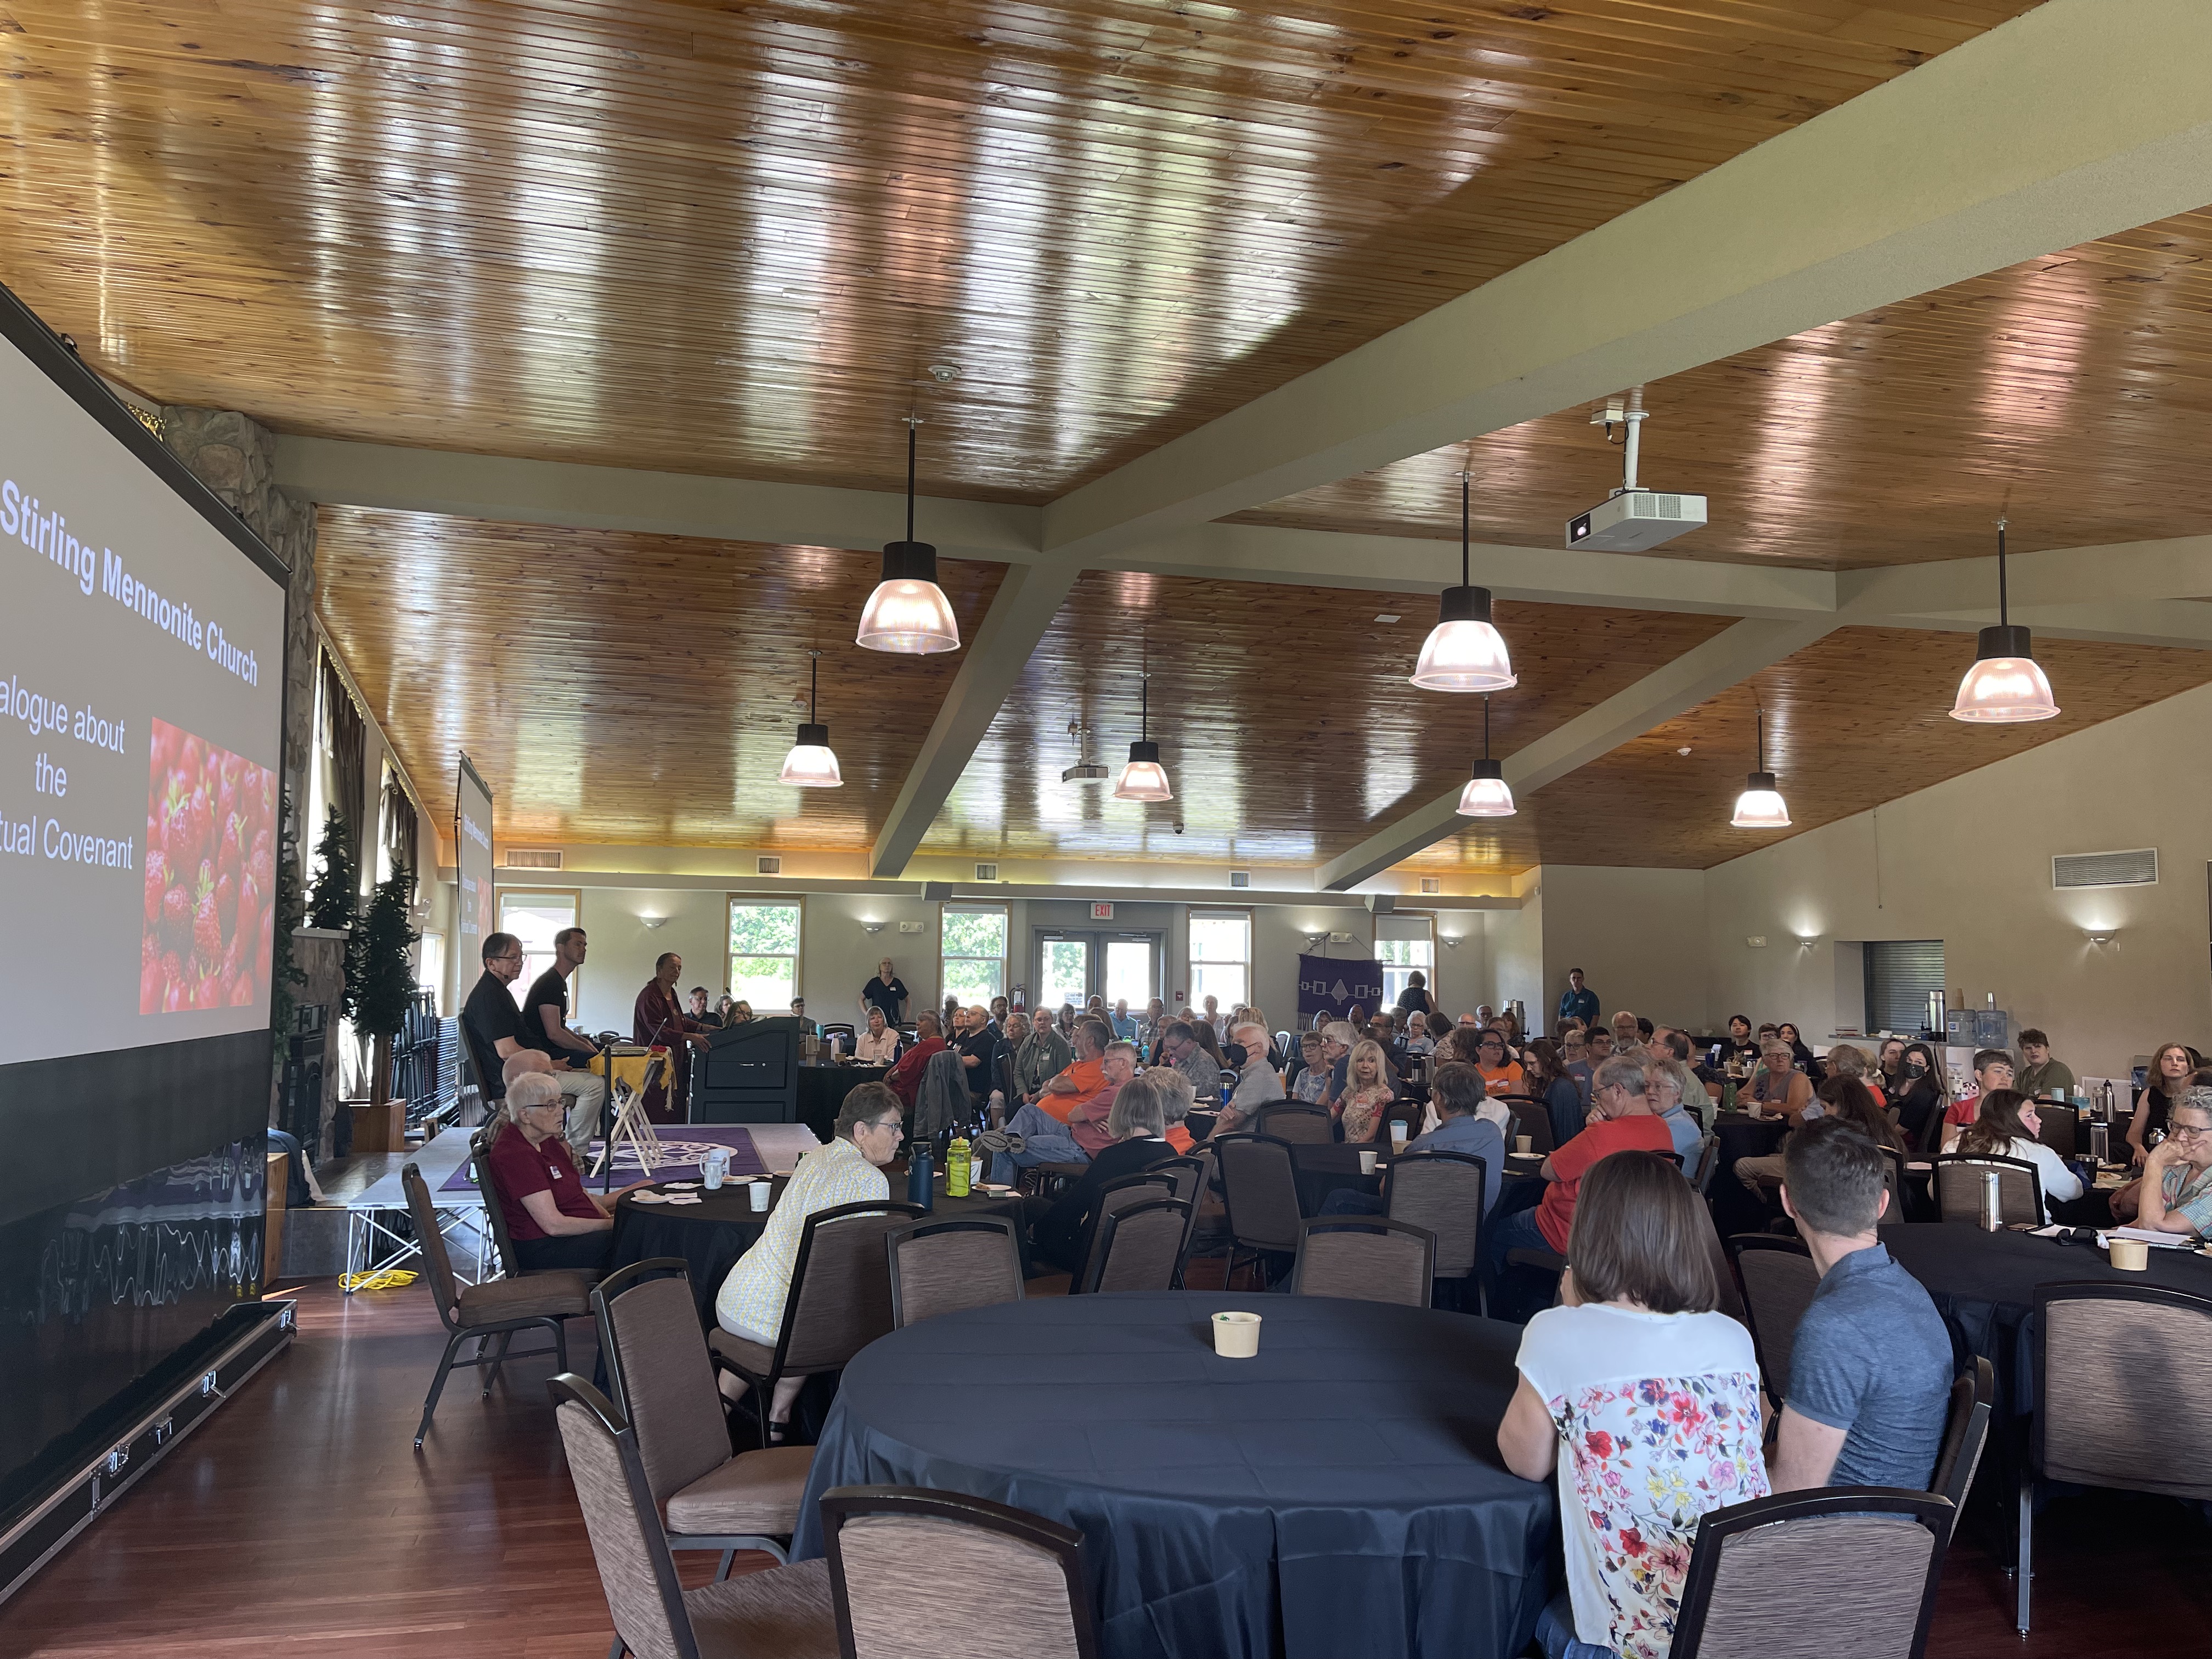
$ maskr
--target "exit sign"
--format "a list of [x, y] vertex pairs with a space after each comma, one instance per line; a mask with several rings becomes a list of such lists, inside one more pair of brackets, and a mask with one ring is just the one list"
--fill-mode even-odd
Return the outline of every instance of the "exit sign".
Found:
[[1114, 915], [1114, 906], [1112, 902], [1092, 902], [1090, 908], [1091, 919], [1095, 921], [1112, 921]]

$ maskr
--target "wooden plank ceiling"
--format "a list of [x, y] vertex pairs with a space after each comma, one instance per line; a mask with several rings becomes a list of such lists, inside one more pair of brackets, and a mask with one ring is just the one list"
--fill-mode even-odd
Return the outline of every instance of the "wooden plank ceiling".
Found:
[[[158, 400], [244, 409], [281, 431], [744, 477], [886, 486], [902, 477], [901, 416], [917, 398], [933, 417], [922, 476], [933, 493], [1047, 500], [2028, 9], [2028, 0], [1951, 0], [1885, 9], [1848, 0], [1595, 0], [1540, 6], [1321, 0], [1258, 12], [1161, 0], [952, 0], [716, 7], [663, 0], [0, 0], [0, 276], [101, 368]], [[940, 362], [962, 372], [942, 391], [922, 371]]]
[[[1408, 679], [1436, 611], [1431, 599], [1118, 573], [1091, 573], [1079, 580], [921, 847], [923, 855], [1176, 860], [1310, 866], [1349, 848], [1377, 826], [1462, 782], [1481, 743], [1482, 700], [1418, 691]], [[1719, 632], [1730, 618], [1500, 602], [1495, 618], [1508, 638], [1520, 684], [1492, 702], [1493, 748], [1501, 756], [1532, 741]], [[1139, 681], [1149, 663], [1151, 732], [1160, 744], [1177, 799], [1152, 805], [1111, 799], [1111, 784], [1061, 783], [1060, 773], [1078, 758], [1071, 718], [1096, 730], [1095, 756], [1117, 775], [1139, 731]]]
[[[490, 524], [422, 514], [324, 508], [319, 526], [318, 572], [324, 623], [399, 757], [435, 813], [464, 748], [495, 793], [495, 827], [501, 841], [589, 842], [655, 846], [761, 846], [800, 850], [864, 850], [881, 826], [960, 664], [958, 656], [896, 657], [860, 650], [852, 639], [861, 608], [880, 571], [879, 554]], [[809, 791], [780, 786], [775, 778], [806, 710], [810, 647], [823, 650], [820, 717], [829, 726], [847, 787]], [[1001, 580], [1001, 566], [944, 561], [939, 577], [969, 637]]]
[[[2075, 247], [1704, 366], [1648, 386], [1640, 478], [1647, 486], [1708, 495], [1711, 524], [1656, 550], [1660, 556], [1847, 568], [1981, 556], [1992, 550], [1996, 516], [2008, 514], [2013, 550], [2094, 545], [2201, 533], [2212, 518], [2212, 473], [2201, 465], [2201, 434], [2212, 422], [2212, 212], [2197, 212]], [[1238, 517], [1249, 523], [1425, 536], [1457, 535], [1459, 471], [1475, 478], [1474, 534], [1483, 541], [1559, 546], [1565, 520], [1620, 483], [1620, 453], [1578, 408], [1285, 499]]]
[[[1948, 716], [1960, 678], [1974, 657], [1972, 635], [1844, 629], [1535, 793], [1514, 817], [1483, 824], [1413, 857], [1407, 866], [1422, 872], [1520, 871], [1538, 863], [1705, 868], [2211, 682], [2212, 653], [2037, 638], [2035, 646], [2063, 711], [2056, 720], [2015, 726], [1969, 726]], [[1767, 711], [1767, 758], [1793, 818], [1788, 831], [1734, 830], [1728, 820], [1753, 762], [1756, 708]], [[2006, 801], [1994, 810], [2045, 810], [2024, 801]]]

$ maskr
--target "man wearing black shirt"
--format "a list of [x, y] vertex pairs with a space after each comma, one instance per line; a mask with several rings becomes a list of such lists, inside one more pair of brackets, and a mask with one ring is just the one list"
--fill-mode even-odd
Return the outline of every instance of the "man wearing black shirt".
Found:
[[503, 1064], [507, 1057], [527, 1044], [521, 1014], [509, 988], [523, 966], [524, 953], [520, 940], [511, 933], [494, 933], [483, 940], [483, 972], [465, 1002], [461, 1020], [487, 1108], [504, 1099]]
[[690, 1017], [699, 1024], [708, 1029], [719, 1029], [722, 1024], [721, 1017], [709, 1006], [708, 994], [704, 986], [696, 986], [691, 988]]
[[556, 933], [554, 963], [533, 981], [523, 1001], [524, 1042], [574, 1069], [556, 1070], [556, 1079], [569, 1103], [566, 1137], [580, 1161], [598, 1124], [606, 1093], [604, 1080], [584, 1071], [596, 1054], [594, 1044], [567, 1026], [568, 1009], [568, 980], [585, 961], [587, 944], [583, 928], [572, 927]]
[[971, 1096], [980, 1103], [987, 1100], [993, 1090], [1000, 1085], [999, 1057], [1003, 1047], [1001, 1037], [991, 1024], [987, 1009], [976, 1006], [957, 1013], [959, 1034], [951, 1045], [960, 1055]]

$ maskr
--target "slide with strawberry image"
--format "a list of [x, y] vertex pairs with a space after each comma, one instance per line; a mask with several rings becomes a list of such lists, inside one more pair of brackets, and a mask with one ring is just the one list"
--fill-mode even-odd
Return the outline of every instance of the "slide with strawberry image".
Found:
[[274, 773], [163, 720], [154, 719], [149, 787], [139, 1012], [141, 1015], [253, 1006], [265, 990], [273, 956], [276, 800]]

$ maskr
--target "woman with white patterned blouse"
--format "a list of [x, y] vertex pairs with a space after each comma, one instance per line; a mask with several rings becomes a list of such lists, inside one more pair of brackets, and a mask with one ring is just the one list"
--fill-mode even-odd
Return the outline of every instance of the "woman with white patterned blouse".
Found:
[[[717, 1294], [715, 1309], [718, 1325], [733, 1335], [772, 1349], [778, 1340], [798, 1250], [808, 1216], [846, 1204], [890, 1199], [889, 1182], [883, 1168], [895, 1158], [903, 1138], [901, 1102], [885, 1085], [872, 1082], [858, 1085], [845, 1098], [832, 1140], [803, 1155], [760, 1237], [731, 1268]], [[770, 1406], [771, 1439], [780, 1439], [805, 1378], [781, 1379]], [[721, 1377], [723, 1390], [732, 1399], [741, 1398], [746, 1383], [726, 1371]]]

